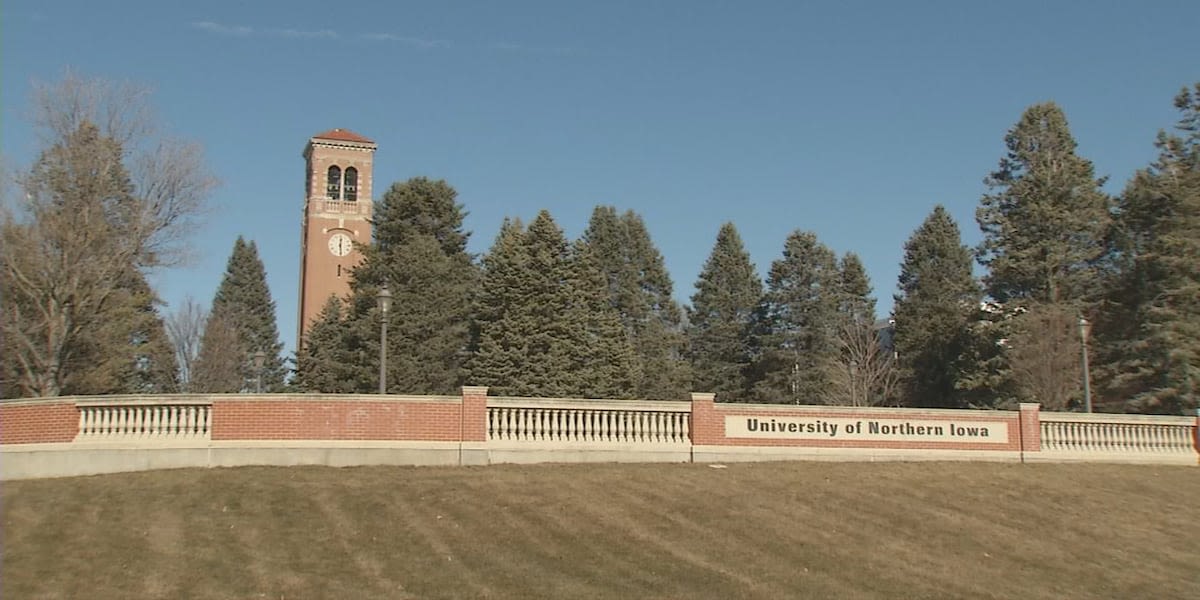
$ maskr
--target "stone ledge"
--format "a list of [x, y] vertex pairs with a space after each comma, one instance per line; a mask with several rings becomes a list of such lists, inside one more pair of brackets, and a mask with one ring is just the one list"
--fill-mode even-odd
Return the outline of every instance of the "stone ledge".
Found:
[[774, 446], [770, 447], [720, 446], [694, 446], [693, 451], [694, 462], [733, 462], [811, 460], [880, 462], [931, 461], [962, 461], [1021, 462], [1021, 452], [1013, 450], [958, 450], [924, 449], [856, 448]]
[[1026, 455], [1026, 462], [1042, 462], [1051, 463], [1055, 462], [1133, 464], [1155, 464], [1196, 466], [1200, 465], [1200, 455], [1193, 452], [1180, 452], [1162, 453], [1146, 452], [1142, 453], [1132, 452], [1126, 453], [1094, 452], [1044, 451], [1036, 453], [1030, 453]]

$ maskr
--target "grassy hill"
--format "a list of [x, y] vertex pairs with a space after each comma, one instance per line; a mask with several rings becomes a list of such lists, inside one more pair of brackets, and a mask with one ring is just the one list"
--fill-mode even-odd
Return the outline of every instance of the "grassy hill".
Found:
[[705, 465], [553, 465], [470, 468], [251, 468], [168, 471], [5, 483], [2, 490], [3, 559], [0, 598], [29, 598], [858, 598], [1200, 598], [1200, 468], [1086, 465], [759, 463], [715, 468]]

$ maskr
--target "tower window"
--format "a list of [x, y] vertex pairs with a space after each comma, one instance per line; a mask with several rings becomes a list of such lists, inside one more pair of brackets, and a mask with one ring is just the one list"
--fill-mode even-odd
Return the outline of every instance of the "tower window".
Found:
[[357, 170], [353, 167], [348, 167], [344, 173], [344, 180], [345, 200], [353, 202], [357, 200]]
[[328, 168], [327, 185], [327, 198], [333, 200], [341, 200], [341, 169], [337, 166], [332, 166]]

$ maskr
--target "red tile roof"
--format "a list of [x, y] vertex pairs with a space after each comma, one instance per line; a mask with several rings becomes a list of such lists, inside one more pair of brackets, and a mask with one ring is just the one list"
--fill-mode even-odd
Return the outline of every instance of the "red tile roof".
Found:
[[354, 132], [345, 129], [335, 128], [313, 136], [315, 138], [342, 141], [364, 143], [375, 143], [371, 140]]

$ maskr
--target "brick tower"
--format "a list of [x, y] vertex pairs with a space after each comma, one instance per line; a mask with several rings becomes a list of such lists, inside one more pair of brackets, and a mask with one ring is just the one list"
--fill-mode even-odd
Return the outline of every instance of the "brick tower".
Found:
[[332, 129], [311, 138], [303, 153], [306, 164], [306, 187], [301, 236], [301, 262], [299, 316], [297, 344], [303, 346], [304, 335], [330, 296], [346, 297], [349, 293], [349, 271], [362, 257], [355, 244], [368, 244], [371, 238], [370, 218], [372, 213], [372, 165], [376, 144], [365, 137], [344, 129]]

